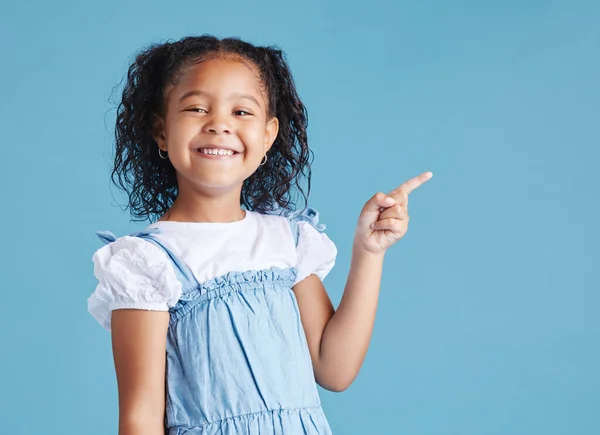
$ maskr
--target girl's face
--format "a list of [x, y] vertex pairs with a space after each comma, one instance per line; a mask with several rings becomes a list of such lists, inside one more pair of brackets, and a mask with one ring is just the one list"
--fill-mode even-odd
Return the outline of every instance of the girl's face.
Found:
[[257, 72], [245, 63], [229, 59], [214, 58], [187, 68], [177, 85], [168, 89], [165, 98], [165, 118], [157, 118], [154, 135], [156, 142], [162, 150], [167, 152], [170, 160], [177, 172], [179, 190], [186, 186], [206, 194], [227, 192], [241, 188], [243, 181], [255, 172], [268, 149], [272, 146], [278, 131], [278, 120], [274, 118], [267, 119], [267, 101], [261, 87]]

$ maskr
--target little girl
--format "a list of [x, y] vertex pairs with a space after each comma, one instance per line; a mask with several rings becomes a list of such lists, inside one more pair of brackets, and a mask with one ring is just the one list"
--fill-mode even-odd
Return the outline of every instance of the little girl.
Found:
[[[332, 433], [320, 404], [316, 383], [331, 391], [343, 391], [353, 382], [365, 357], [373, 327], [385, 250], [406, 234], [408, 194], [431, 177], [430, 171], [405, 183], [387, 195], [379, 193], [368, 201], [359, 216], [354, 240], [350, 273], [340, 305], [335, 311], [321, 282], [336, 262], [336, 247], [323, 231], [316, 209], [294, 210], [293, 190], [301, 193], [306, 203], [310, 189], [310, 158], [306, 132], [306, 110], [298, 96], [290, 70], [280, 49], [255, 46], [237, 39], [200, 36], [152, 46], [139, 54], [129, 69], [116, 120], [116, 155], [112, 179], [128, 193], [131, 215], [152, 222], [144, 230], [118, 238], [106, 230], [96, 234], [107, 244], [93, 254], [94, 272], [99, 284], [88, 300], [88, 310], [103, 327], [111, 331], [119, 401], [119, 431], [120, 435], [301, 434], [328, 434]], [[300, 181], [308, 180], [306, 194]]]

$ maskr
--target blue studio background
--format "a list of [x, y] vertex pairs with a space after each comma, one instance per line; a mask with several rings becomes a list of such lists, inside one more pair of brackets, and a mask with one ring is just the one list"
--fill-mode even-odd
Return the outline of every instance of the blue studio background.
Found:
[[324, 282], [335, 305], [340, 300], [348, 270], [354, 225], [363, 203], [376, 192], [390, 190], [407, 179], [430, 170], [435, 177], [411, 195], [409, 232], [387, 255], [376, 325], [369, 353], [356, 382], [342, 394], [319, 390], [334, 434], [589, 435], [600, 433], [600, 281], [598, 277], [600, 193], [596, 169], [600, 159], [600, 3], [596, 1], [456, 1], [288, 2], [124, 1], [109, 0], [96, 2], [3, 2], [0, 14], [1, 65], [0, 136], [4, 164], [1, 173], [3, 243], [0, 280], [0, 433], [5, 434], [116, 434], [119, 408], [109, 336], [87, 312], [86, 300], [95, 287], [91, 256], [102, 245], [92, 232], [105, 228], [121, 235], [143, 228], [118, 207], [126, 199], [109, 181], [115, 109], [109, 99], [137, 50], [147, 44], [201, 33], [239, 37], [261, 44], [276, 44], [286, 51], [309, 116], [309, 135], [315, 154], [312, 200], [339, 249], [338, 265]]

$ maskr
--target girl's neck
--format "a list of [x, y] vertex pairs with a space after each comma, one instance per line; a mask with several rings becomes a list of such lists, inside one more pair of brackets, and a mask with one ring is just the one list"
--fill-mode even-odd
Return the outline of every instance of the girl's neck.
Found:
[[179, 194], [167, 213], [157, 220], [160, 221], [195, 222], [218, 223], [226, 223], [239, 221], [245, 219], [246, 213], [240, 206], [239, 194], [233, 192], [229, 195], [213, 197], [202, 195], [187, 195], [183, 192], [179, 192]]

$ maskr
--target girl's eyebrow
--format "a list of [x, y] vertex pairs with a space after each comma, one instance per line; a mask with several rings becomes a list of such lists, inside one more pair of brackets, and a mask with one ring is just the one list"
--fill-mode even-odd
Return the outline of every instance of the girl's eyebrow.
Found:
[[[193, 90], [183, 94], [179, 99], [179, 102], [181, 102], [185, 99], [191, 96], [205, 96], [210, 98], [211, 96], [210, 94], [204, 91], [200, 90]], [[235, 93], [230, 95], [229, 99], [234, 99], [238, 98], [247, 99], [255, 103], [258, 107], [262, 107], [261, 106], [257, 99], [251, 95], [239, 93]]]

